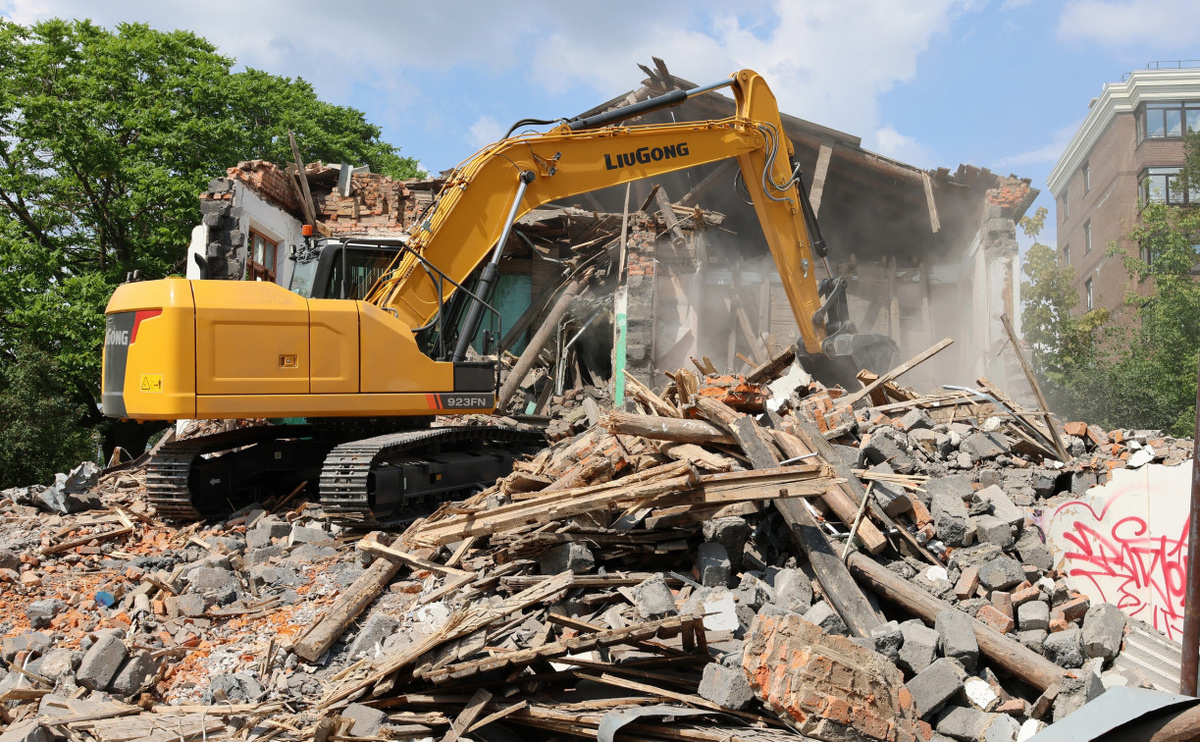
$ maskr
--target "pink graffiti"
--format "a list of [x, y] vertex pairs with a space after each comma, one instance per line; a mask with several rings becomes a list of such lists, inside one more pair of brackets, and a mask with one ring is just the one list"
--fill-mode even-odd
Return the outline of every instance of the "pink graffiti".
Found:
[[1065, 504], [1056, 510], [1055, 516], [1071, 506], [1085, 507], [1092, 517], [1091, 523], [1087, 518], [1076, 519], [1062, 534], [1062, 538], [1073, 546], [1063, 549], [1063, 567], [1069, 577], [1090, 581], [1103, 600], [1114, 603], [1128, 615], [1138, 617], [1173, 638], [1181, 634], [1186, 590], [1186, 566], [1188, 521], [1184, 522], [1177, 537], [1150, 535], [1146, 520], [1136, 516], [1122, 518], [1110, 526], [1103, 520], [1117, 495], [1110, 499], [1098, 516], [1089, 503], [1077, 500]]

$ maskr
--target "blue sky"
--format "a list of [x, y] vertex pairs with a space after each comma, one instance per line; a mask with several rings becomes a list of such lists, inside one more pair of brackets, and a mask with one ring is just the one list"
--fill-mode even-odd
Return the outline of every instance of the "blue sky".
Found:
[[[668, 0], [652, 3], [616, 0], [599, 3], [474, 0], [423, 2], [353, 0], [158, 1], [0, 0], [0, 15], [25, 23], [48, 17], [87, 18], [110, 27], [121, 21], [141, 21], [162, 29], [185, 28], [202, 35], [244, 65], [310, 81], [324, 100], [359, 108], [384, 129], [384, 138], [433, 172], [448, 169], [500, 135], [517, 119], [568, 117], [639, 85], [643, 75], [636, 65], [661, 56], [674, 74], [703, 84], [747, 66], [762, 73], [788, 113], [859, 136], [866, 148], [925, 169], [966, 163], [1028, 178], [1044, 193], [1037, 204], [1051, 207], [1044, 180], [1104, 83], [1156, 60], [1200, 59], [1200, 0], [807, 0], [803, 2]], [[1054, 244], [1049, 230], [1041, 240]]]

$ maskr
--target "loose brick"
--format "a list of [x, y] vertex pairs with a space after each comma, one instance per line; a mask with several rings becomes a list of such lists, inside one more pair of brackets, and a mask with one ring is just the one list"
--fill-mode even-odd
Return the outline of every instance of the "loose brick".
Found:
[[975, 616], [977, 618], [999, 632], [1007, 634], [1015, 628], [1015, 620], [1010, 616], [1005, 615], [991, 605], [984, 605]]

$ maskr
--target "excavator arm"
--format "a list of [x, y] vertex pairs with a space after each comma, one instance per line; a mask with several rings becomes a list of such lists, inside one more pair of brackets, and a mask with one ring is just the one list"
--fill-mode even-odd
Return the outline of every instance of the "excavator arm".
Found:
[[[680, 91], [599, 116], [567, 122], [548, 132], [510, 138], [489, 146], [458, 168], [447, 182], [434, 209], [413, 234], [408, 247], [442, 272], [449, 281], [435, 281], [412, 254], [404, 253], [367, 299], [415, 328], [429, 324], [454, 290], [454, 284], [465, 279], [493, 250], [514, 220], [543, 204], [606, 187], [736, 157], [798, 325], [805, 351], [813, 356], [827, 353], [822, 344], [828, 334], [815, 272], [815, 255], [802, 191], [792, 163], [793, 147], [784, 133], [775, 97], [761, 76], [744, 69], [726, 81], [694, 91]], [[614, 119], [681, 102], [692, 93], [731, 86], [736, 102], [735, 115], [724, 119], [663, 125], [606, 126]]]

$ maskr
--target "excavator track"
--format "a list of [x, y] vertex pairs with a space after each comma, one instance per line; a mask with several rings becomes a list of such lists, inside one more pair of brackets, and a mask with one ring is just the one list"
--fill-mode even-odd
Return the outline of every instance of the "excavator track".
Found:
[[[485, 426], [416, 429], [345, 442], [323, 437], [310, 426], [265, 426], [237, 430], [166, 444], [150, 460], [147, 473], [147, 498], [163, 518], [189, 521], [202, 520], [229, 510], [233, 500], [254, 490], [241, 481], [249, 470], [261, 476], [269, 472], [272, 483], [290, 488], [305, 482], [319, 482], [320, 501], [327, 512], [349, 519], [368, 521], [404, 519], [411, 512], [422, 512], [448, 498], [501, 475], [514, 457], [545, 444], [541, 431]], [[222, 457], [204, 456], [220, 452]]]
[[[215, 508], [198, 508], [193, 499], [191, 482], [194, 465], [206, 454], [283, 439], [311, 435], [309, 426], [260, 426], [234, 430], [165, 444], [154, 455], [147, 467], [147, 497], [159, 515], [165, 518], [177, 520], [202, 520], [212, 513]], [[225, 503], [217, 503], [219, 509]]]
[[[345, 515], [404, 517], [405, 512], [428, 504], [431, 499], [438, 502], [479, 482], [451, 481], [444, 486], [413, 492], [407, 477], [416, 471], [431, 471], [446, 465], [432, 449], [447, 449], [460, 452], [464, 446], [473, 443], [491, 450], [496, 444], [512, 448], [496, 448], [491, 455], [512, 457], [522, 448], [544, 445], [545, 440], [542, 432], [489, 426], [435, 428], [394, 433], [349, 442], [336, 446], [325, 459], [320, 478], [320, 502], [327, 512]], [[384, 493], [376, 474], [386, 465], [405, 468], [404, 485], [396, 493]]]

